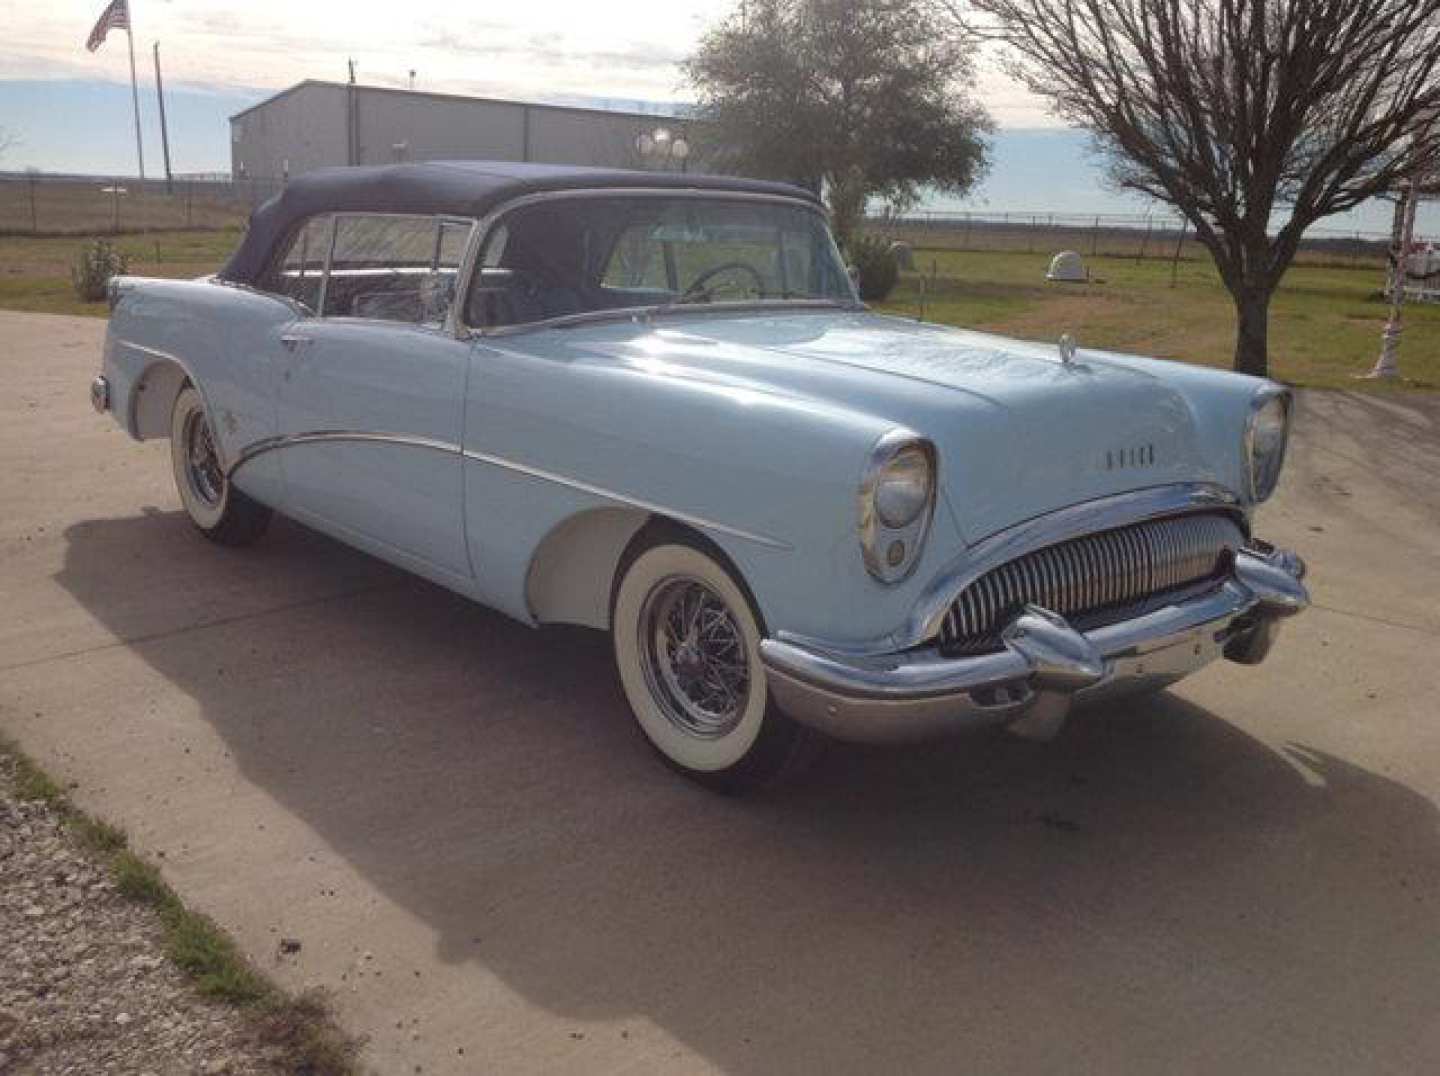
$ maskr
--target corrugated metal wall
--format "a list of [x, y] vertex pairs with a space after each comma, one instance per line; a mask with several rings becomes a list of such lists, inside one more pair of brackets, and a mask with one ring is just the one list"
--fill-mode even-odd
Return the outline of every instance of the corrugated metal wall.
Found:
[[323, 166], [437, 159], [487, 159], [636, 168], [658, 167], [658, 163], [639, 154], [636, 137], [662, 126], [685, 132], [693, 151], [685, 167], [704, 170], [703, 132], [695, 122], [656, 116], [495, 101], [307, 81], [232, 119], [232, 168], [235, 176], [293, 176]]

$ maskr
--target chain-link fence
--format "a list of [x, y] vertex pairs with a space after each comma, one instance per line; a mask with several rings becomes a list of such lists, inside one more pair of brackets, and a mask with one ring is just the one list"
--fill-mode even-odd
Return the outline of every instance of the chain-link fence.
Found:
[[[917, 212], [898, 217], [869, 219], [866, 229], [908, 244], [916, 250], [994, 251], [1051, 255], [1067, 249], [1088, 257], [1209, 261], [1208, 251], [1194, 239], [1194, 233], [1177, 218], [1155, 215], [1036, 213], [1024, 212]], [[1386, 232], [1321, 228], [1309, 229], [1296, 259], [1299, 264], [1377, 267], [1385, 265], [1390, 238]]]
[[[0, 172], [0, 235], [94, 235], [243, 226], [252, 209], [276, 193], [284, 183], [282, 179], [201, 175], [145, 180], [34, 172]], [[1208, 254], [1177, 219], [1162, 215], [1011, 212], [934, 212], [870, 219], [868, 229], [909, 244], [917, 250], [996, 251], [1048, 254], [1071, 249], [1084, 255], [1149, 259], [1208, 260]], [[1384, 266], [1390, 237], [1388, 233], [1320, 227], [1308, 231], [1297, 261], [1306, 264]]]
[[227, 176], [185, 176], [169, 182], [163, 179], [111, 178], [36, 172], [0, 173], [0, 235], [94, 235], [189, 229], [216, 229], [243, 226], [253, 208], [278, 191], [282, 181], [268, 178], [234, 178]]

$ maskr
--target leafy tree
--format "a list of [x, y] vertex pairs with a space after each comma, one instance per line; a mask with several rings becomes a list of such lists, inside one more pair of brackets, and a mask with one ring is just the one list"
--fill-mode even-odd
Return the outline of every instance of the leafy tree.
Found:
[[1440, 0], [970, 0], [1009, 46], [1013, 71], [1060, 116], [1092, 132], [1120, 187], [1150, 195], [1182, 213], [1211, 254], [1236, 307], [1235, 369], [1263, 376], [1268, 369], [1268, 311], [1271, 298], [1309, 225], [1393, 189], [1440, 153], [1440, 125], [1426, 125], [1440, 104]]
[[914, 199], [922, 185], [960, 194], [984, 174], [989, 117], [971, 95], [973, 64], [967, 38], [951, 33], [946, 14], [929, 0], [743, 0], [739, 8], [710, 30], [684, 68], [697, 91], [702, 115], [713, 122], [713, 142], [730, 148], [720, 165], [775, 179], [823, 181], [835, 229], [843, 244], [851, 238], [871, 197], [903, 202]]

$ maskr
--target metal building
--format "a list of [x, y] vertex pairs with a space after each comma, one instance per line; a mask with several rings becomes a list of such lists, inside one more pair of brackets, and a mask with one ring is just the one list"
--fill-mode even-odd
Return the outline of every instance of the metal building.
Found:
[[287, 177], [324, 166], [438, 159], [483, 159], [677, 170], [706, 167], [701, 124], [683, 117], [519, 102], [312, 80], [303, 81], [231, 117], [232, 174], [238, 177]]

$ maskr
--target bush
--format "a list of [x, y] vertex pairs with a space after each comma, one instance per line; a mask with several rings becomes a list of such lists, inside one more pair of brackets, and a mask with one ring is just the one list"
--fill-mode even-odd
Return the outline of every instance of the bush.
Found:
[[109, 240], [96, 239], [83, 248], [72, 271], [72, 280], [77, 296], [84, 301], [93, 302], [105, 299], [110, 279], [127, 271], [127, 261], [124, 255], [115, 249]]
[[882, 301], [888, 297], [898, 282], [899, 266], [889, 241], [876, 236], [860, 235], [853, 238], [849, 246], [850, 263], [858, 270], [858, 285], [860, 296], [866, 302]]

